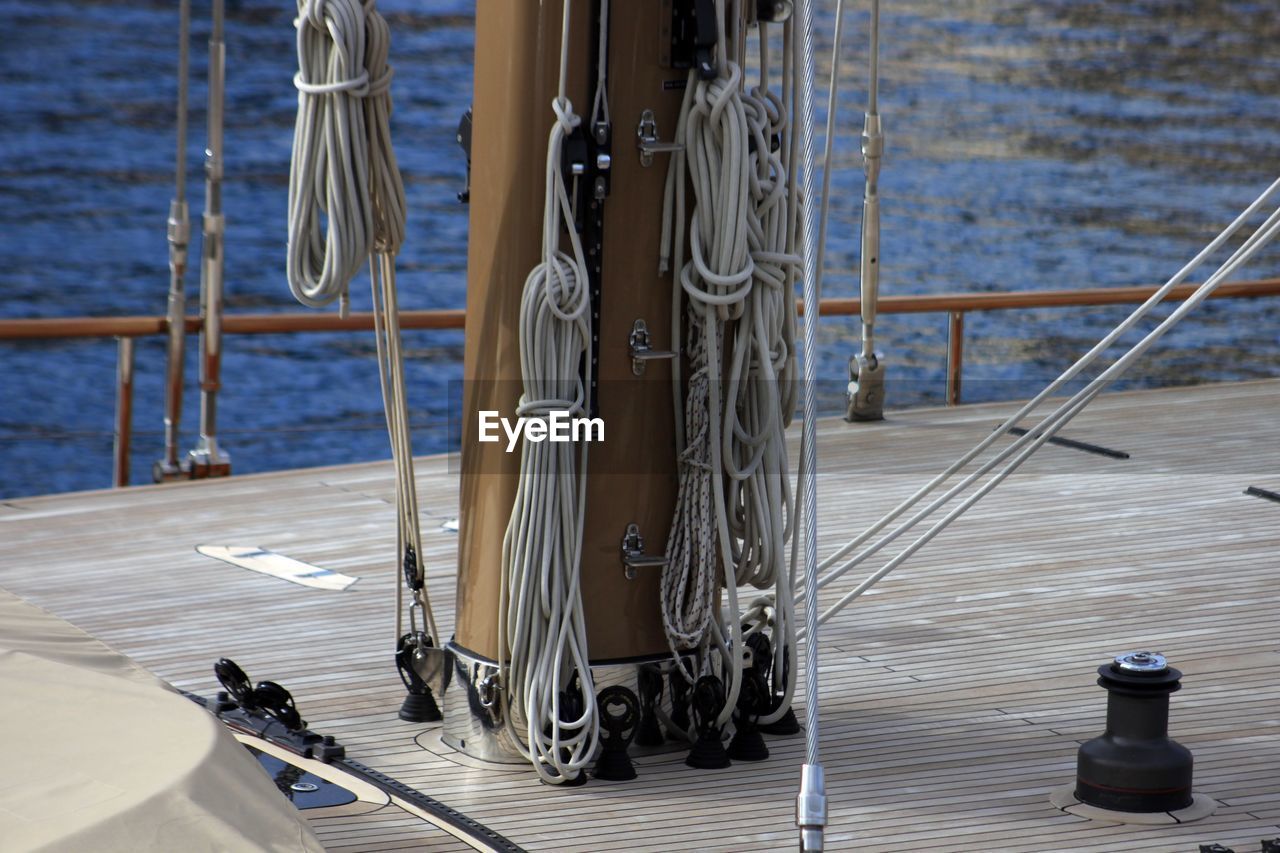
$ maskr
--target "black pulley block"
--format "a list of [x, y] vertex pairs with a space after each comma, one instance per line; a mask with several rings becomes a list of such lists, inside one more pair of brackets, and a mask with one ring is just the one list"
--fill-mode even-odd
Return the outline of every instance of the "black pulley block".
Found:
[[638, 683], [640, 710], [640, 718], [635, 737], [635, 743], [641, 746], [661, 746], [665, 740], [656, 712], [657, 707], [661, 701], [664, 690], [664, 680], [658, 667], [652, 664], [647, 664], [640, 667], [638, 673]]
[[421, 646], [432, 647], [432, 642], [429, 636], [421, 632], [404, 634], [400, 639], [395, 656], [395, 661], [399, 674], [407, 692], [398, 713], [400, 719], [413, 723], [439, 722], [443, 717], [430, 688], [423, 679], [414, 665], [414, 654]]
[[[689, 707], [691, 686], [684, 676], [680, 666], [673, 666], [669, 672], [668, 676], [671, 698], [671, 722], [680, 732], [679, 738], [685, 738], [690, 727]], [[668, 734], [674, 736], [670, 731]]]
[[1181, 672], [1167, 665], [1165, 658], [1154, 652], [1134, 652], [1119, 656], [1112, 662], [1098, 668], [1098, 684], [1108, 691], [1106, 732], [1082, 745], [1078, 750], [1076, 798], [1086, 804], [1115, 811], [1148, 813], [1184, 809], [1192, 804], [1192, 756], [1189, 750], [1168, 737], [1169, 695], [1181, 688]]
[[721, 738], [722, 730], [718, 718], [726, 703], [725, 690], [719, 678], [709, 675], [700, 677], [695, 684], [692, 693], [691, 705], [697, 738], [686, 759], [686, 765], [701, 769], [718, 769], [730, 766], [731, 761]]
[[636, 778], [637, 773], [627, 751], [629, 745], [636, 735], [641, 718], [641, 703], [634, 693], [626, 686], [614, 685], [604, 689], [598, 694], [597, 703], [601, 729], [606, 733], [602, 740], [594, 774], [598, 779], [612, 781], [626, 781]]
[[250, 679], [240, 666], [230, 658], [220, 658], [214, 665], [215, 676], [231, 699], [241, 708], [247, 711], [256, 710], [258, 706]]

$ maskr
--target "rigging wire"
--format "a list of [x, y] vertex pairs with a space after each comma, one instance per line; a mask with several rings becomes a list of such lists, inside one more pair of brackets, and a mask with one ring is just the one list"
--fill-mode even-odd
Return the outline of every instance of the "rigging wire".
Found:
[[[817, 623], [824, 623], [910, 557], [1009, 476], [1115, 380], [1120, 377], [1165, 334], [1207, 298], [1229, 277], [1280, 233], [1280, 207], [1270, 215], [1217, 270], [1159, 324], [1084, 387], [1010, 445], [898, 527], [824, 578], [827, 583], [869, 558], [956, 497], [1012, 455], [1012, 460], [904, 549], [824, 612]], [[957, 462], [837, 552], [846, 553], [864, 543], [968, 463], [995, 440], [1002, 436], [1049, 393], [1042, 392]], [[1221, 245], [1280, 187], [1280, 179], [1160, 290], [1171, 289], [1204, 261], [1208, 254]], [[1103, 340], [1104, 344], [1118, 336], [1119, 329], [1127, 329], [1154, 305], [1155, 295]], [[1064, 374], [1075, 375], [1105, 348], [1100, 344]]]
[[[818, 306], [818, 273], [821, 263], [817, 253], [815, 207], [805, 203], [802, 215], [804, 328], [803, 333], [803, 389], [802, 452], [804, 476], [799, 485], [803, 527], [805, 642], [805, 758], [797, 801], [796, 822], [800, 829], [801, 850], [823, 850], [827, 810], [824, 777], [819, 752], [820, 730], [819, 707], [817, 560], [816, 418], [817, 414], [816, 378]], [[815, 45], [812, 0], [800, 0], [798, 7], [801, 46], [800, 108], [798, 122], [803, 198], [811, 200], [814, 177]]]

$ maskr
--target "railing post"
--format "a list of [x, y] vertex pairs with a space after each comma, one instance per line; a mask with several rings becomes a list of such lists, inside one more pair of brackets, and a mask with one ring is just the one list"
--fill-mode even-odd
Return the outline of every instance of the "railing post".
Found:
[[949, 406], [955, 406], [960, 403], [961, 393], [961, 381], [964, 340], [964, 311], [951, 311], [948, 315], [948, 329], [945, 403]]
[[115, 426], [113, 463], [113, 487], [123, 487], [129, 485], [129, 474], [135, 354], [135, 337], [121, 336], [118, 340]]

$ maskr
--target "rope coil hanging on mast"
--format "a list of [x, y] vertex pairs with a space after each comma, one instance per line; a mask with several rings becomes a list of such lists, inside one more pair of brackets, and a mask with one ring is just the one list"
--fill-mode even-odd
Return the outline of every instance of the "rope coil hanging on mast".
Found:
[[[587, 475], [587, 444], [523, 442], [517, 491], [503, 543], [499, 610], [498, 667], [502, 680], [503, 719], [514, 741], [544, 782], [564, 785], [585, 779], [582, 774], [599, 744], [600, 724], [589, 659], [580, 583]], [[582, 124], [567, 94], [571, 0], [563, 0], [558, 92], [551, 105], [555, 118], [548, 140], [541, 261], [526, 278], [520, 310], [520, 345], [523, 388], [516, 415], [528, 418], [545, 418], [553, 411], [565, 411], [572, 417], [586, 413], [593, 369], [589, 353], [592, 331], [588, 270], [582, 241], [574, 225], [574, 212], [562, 158], [565, 142]], [[607, 102], [599, 93], [593, 111], [597, 117], [608, 115]], [[602, 3], [602, 45], [607, 18], [607, 2]], [[561, 249], [562, 236], [567, 235], [571, 251]], [[606, 59], [603, 50], [598, 61], [603, 69]], [[597, 81], [603, 91], [603, 71]]]
[[[776, 708], [761, 718], [769, 724], [787, 712], [794, 683], [794, 612], [786, 547], [796, 523], [783, 433], [796, 404], [795, 330], [790, 288], [798, 264], [795, 218], [800, 199], [794, 188], [794, 167], [789, 139], [792, 74], [784, 67], [782, 98], [771, 91], [766, 21], [759, 22], [760, 84], [746, 90], [742, 68], [746, 48], [738, 3], [733, 6], [732, 42], [727, 37], [725, 0], [716, 0], [716, 61], [691, 69], [675, 137], [685, 145], [672, 159], [666, 182], [660, 272], [676, 264], [673, 288], [673, 339], [680, 339], [683, 316], [690, 375], [673, 374], [680, 470], [676, 510], [668, 541], [661, 588], [662, 619], [676, 667], [688, 684], [718, 668], [725, 680], [725, 701], [717, 723], [728, 722], [741, 688], [746, 649], [743, 632], [773, 631], [774, 672], [785, 681]], [[742, 583], [775, 591], [740, 614], [737, 589]], [[693, 206], [685, 231], [685, 182], [693, 186]], [[689, 672], [683, 654], [697, 651], [699, 673]], [[728, 615], [721, 609], [721, 584], [727, 593]], [[790, 25], [783, 34], [790, 60]], [[687, 233], [690, 259], [683, 261]]]

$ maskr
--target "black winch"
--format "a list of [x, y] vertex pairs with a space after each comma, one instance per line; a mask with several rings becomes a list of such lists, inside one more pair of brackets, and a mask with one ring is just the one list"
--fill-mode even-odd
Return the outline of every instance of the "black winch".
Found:
[[1180, 689], [1182, 672], [1168, 665], [1163, 655], [1145, 650], [1117, 656], [1112, 663], [1100, 666], [1098, 684], [1108, 690], [1107, 731], [1078, 748], [1076, 798], [1086, 804], [1115, 811], [1148, 813], [1184, 809], [1192, 804], [1192, 753], [1168, 736], [1169, 695]]

